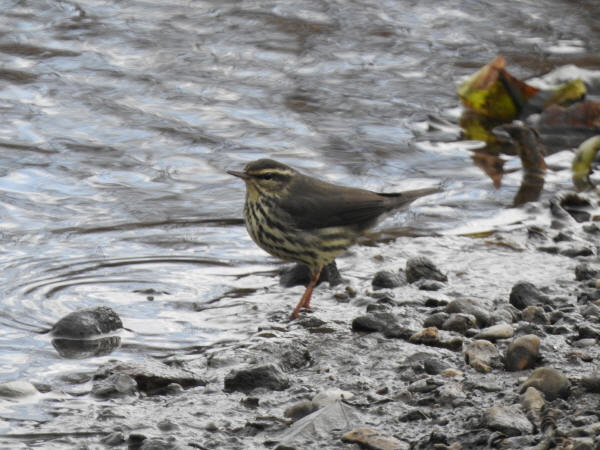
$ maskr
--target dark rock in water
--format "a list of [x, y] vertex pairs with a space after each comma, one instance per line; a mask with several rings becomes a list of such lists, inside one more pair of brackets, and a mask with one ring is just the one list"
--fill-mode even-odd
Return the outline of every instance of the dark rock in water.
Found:
[[137, 383], [131, 376], [121, 373], [115, 373], [105, 378], [95, 380], [91, 393], [96, 397], [109, 398], [120, 397], [135, 394], [137, 387]]
[[109, 336], [96, 339], [70, 339], [58, 338], [52, 339], [52, 344], [61, 357], [71, 359], [82, 359], [94, 356], [101, 356], [109, 354], [120, 346], [122, 339], [118, 336]]
[[380, 332], [398, 325], [397, 319], [392, 313], [386, 312], [376, 312], [357, 317], [352, 322], [352, 331]]
[[516, 338], [509, 346], [506, 351], [504, 361], [506, 370], [511, 371], [518, 371], [533, 367], [539, 358], [540, 337], [531, 334]]
[[443, 324], [449, 318], [449, 314], [443, 312], [439, 312], [431, 315], [424, 320], [423, 325], [424, 328], [431, 327], [435, 327], [441, 329]]
[[388, 312], [370, 312], [370, 313], [355, 318], [352, 323], [352, 331], [373, 332], [382, 332], [386, 338], [398, 338], [408, 340], [410, 336], [414, 333], [414, 330], [399, 324], [395, 315]]
[[521, 311], [519, 310], [509, 303], [505, 303], [491, 313], [490, 318], [490, 323], [499, 323], [504, 322], [509, 323], [518, 322], [521, 318]]
[[564, 256], [570, 257], [589, 256], [593, 255], [594, 253], [592, 249], [588, 247], [582, 246], [573, 246], [566, 248], [562, 249], [559, 253]]
[[117, 330], [123, 327], [122, 321], [119, 317], [110, 307], [103, 306], [72, 312], [58, 321], [54, 326], [50, 332], [55, 336], [64, 338], [79, 339], [84, 339]]
[[575, 270], [575, 274], [576, 280], [581, 281], [589, 280], [596, 278], [600, 275], [600, 271], [592, 268], [586, 263], [581, 263], [576, 266]]
[[520, 391], [522, 393], [526, 391], [528, 387], [534, 387], [543, 393], [547, 401], [552, 401], [558, 398], [567, 398], [570, 394], [570, 383], [568, 379], [563, 373], [556, 369], [547, 367], [542, 367], [535, 370], [522, 385]]
[[583, 290], [577, 294], [577, 299], [578, 303], [591, 303], [600, 300], [600, 289], [585, 289]]
[[522, 310], [522, 319], [525, 321], [545, 325], [550, 323], [550, 322], [543, 308], [539, 306], [528, 306]]
[[151, 395], [158, 394], [163, 394], [171, 384], [176, 383], [180, 385], [184, 388], [188, 388], [206, 385], [206, 381], [190, 371], [182, 368], [169, 366], [159, 361], [152, 359], [146, 359], [140, 362], [129, 362], [111, 361], [99, 368], [94, 376], [94, 380], [105, 379], [115, 374], [124, 374], [129, 376], [136, 381], [139, 390]]
[[509, 436], [525, 435], [533, 433], [533, 426], [521, 409], [516, 405], [511, 406], [498, 406], [490, 408], [485, 414], [485, 423], [487, 427], [493, 430], [499, 431]]
[[224, 385], [224, 391], [229, 392], [237, 391], [244, 392], [249, 392], [257, 388], [262, 388], [279, 391], [287, 389], [290, 385], [290, 381], [278, 367], [273, 364], [264, 365], [231, 371], [225, 378]]
[[587, 376], [582, 378], [580, 382], [581, 386], [586, 390], [590, 392], [596, 393], [600, 393], [600, 372], [594, 372]]
[[600, 327], [593, 325], [590, 323], [585, 323], [577, 326], [578, 334], [578, 339], [586, 339], [591, 338], [596, 340], [600, 339]]
[[[280, 273], [280, 284], [284, 287], [290, 287], [300, 285], [306, 285], [310, 282], [311, 276], [310, 270], [307, 265], [297, 264], [289, 268], [282, 269]], [[322, 268], [318, 283], [328, 281], [330, 286], [336, 286], [342, 282], [341, 276], [337, 268], [337, 263], [334, 261]]]
[[473, 328], [477, 326], [477, 321], [474, 315], [470, 314], [458, 313], [452, 313], [448, 318], [443, 324], [442, 329], [449, 331], [453, 331], [461, 334], [465, 334], [468, 329]]
[[407, 283], [406, 282], [406, 278], [399, 271], [398, 273], [387, 271], [378, 271], [374, 276], [372, 281], [372, 285], [374, 289], [395, 288]]
[[514, 285], [510, 293], [509, 302], [518, 309], [522, 310], [529, 306], [542, 305], [550, 302], [549, 298], [539, 290], [536, 286], [529, 282], [521, 281]]
[[445, 311], [450, 314], [455, 313], [472, 314], [477, 320], [477, 324], [479, 327], [483, 327], [487, 326], [490, 322], [490, 316], [488, 312], [483, 308], [480, 305], [476, 300], [468, 299], [458, 299], [451, 302], [446, 306]]
[[441, 273], [441, 272], [432, 261], [425, 257], [415, 257], [409, 259], [406, 264], [406, 277], [408, 282], [412, 283], [418, 280], [423, 279], [434, 280], [443, 282], [447, 282], [447, 276]]
[[432, 291], [432, 292], [441, 290], [445, 287], [443, 283], [439, 281], [433, 280], [422, 279], [415, 282], [414, 285], [416, 287], [420, 290], [425, 291]]

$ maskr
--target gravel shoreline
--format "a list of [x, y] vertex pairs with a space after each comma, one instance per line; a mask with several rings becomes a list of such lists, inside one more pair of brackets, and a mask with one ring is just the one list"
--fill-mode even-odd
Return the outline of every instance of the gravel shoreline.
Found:
[[[600, 449], [600, 349], [600, 264], [598, 253], [597, 196], [577, 196], [589, 205], [587, 220], [575, 221], [569, 210], [574, 198], [572, 193], [535, 206], [547, 212], [547, 225], [521, 225], [480, 239], [453, 237], [403, 238], [381, 247], [358, 247], [342, 265], [343, 284], [317, 287], [312, 311], [303, 313], [297, 321], [287, 320], [296, 290], [272, 287], [248, 295], [247, 313], [257, 318], [248, 340], [221, 343], [162, 360], [152, 359], [139, 363], [110, 362], [99, 368], [78, 397], [91, 398], [89, 416], [73, 415], [68, 407], [54, 419], [20, 434], [1, 436], [3, 446], [22, 442], [54, 448], [64, 446], [156, 449], [179, 448], [222, 449], [274, 448], [279, 450], [328, 448], [359, 449]], [[22, 385], [0, 391], [4, 397], [51, 396], [52, 387]], [[363, 275], [366, 258], [381, 270]], [[110, 324], [121, 322], [109, 314]]]

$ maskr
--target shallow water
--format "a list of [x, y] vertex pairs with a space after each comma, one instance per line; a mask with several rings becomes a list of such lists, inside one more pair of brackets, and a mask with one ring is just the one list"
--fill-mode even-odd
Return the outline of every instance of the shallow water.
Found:
[[[522, 179], [519, 171], [506, 175], [499, 190], [472, 161], [472, 151], [479, 143], [458, 141], [458, 130], [430, 127], [430, 115], [456, 121], [459, 111], [455, 88], [462, 79], [500, 54], [507, 56], [509, 72], [520, 78], [539, 76], [561, 65], [574, 64], [587, 69], [600, 69], [599, 7], [597, 2], [525, 1], [520, 2], [462, 1], [251, 2], [195, 1], [89, 1], [0, 1], [0, 245], [0, 382], [21, 378], [58, 387], [70, 385], [60, 377], [71, 372], [91, 372], [107, 358], [129, 359], [193, 352], [219, 341], [242, 338], [257, 326], [242, 314], [245, 294], [279, 282], [272, 274], [280, 265], [250, 242], [240, 220], [244, 186], [224, 172], [260, 157], [273, 157], [334, 182], [390, 192], [415, 187], [441, 185], [445, 191], [418, 202], [409, 212], [399, 212], [385, 219], [379, 228], [392, 233], [410, 229], [426, 235], [476, 232], [524, 220], [524, 208], [508, 209]], [[110, 355], [75, 361], [59, 357], [44, 330], [73, 310], [107, 304], [120, 314], [128, 331], [121, 335], [122, 345]], [[570, 184], [570, 155], [558, 153], [545, 185], [545, 197]], [[26, 407], [18, 416], [33, 419], [37, 413]], [[11, 431], [15, 425], [7, 421], [2, 431]], [[507, 163], [518, 169], [518, 159]]]

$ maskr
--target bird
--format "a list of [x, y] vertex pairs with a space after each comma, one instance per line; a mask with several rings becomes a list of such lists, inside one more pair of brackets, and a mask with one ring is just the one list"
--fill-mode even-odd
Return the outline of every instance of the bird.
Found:
[[245, 181], [246, 192], [244, 208], [244, 222], [249, 235], [256, 244], [268, 253], [283, 260], [304, 264], [309, 267], [311, 273], [310, 282], [291, 315], [291, 319], [297, 319], [302, 308], [309, 309], [313, 290], [318, 281], [323, 267], [331, 262], [353, 244], [368, 229], [373, 226], [382, 214], [410, 203], [420, 197], [439, 191], [439, 188], [425, 188], [397, 193], [379, 193], [363, 189], [333, 184], [304, 174], [285, 164], [271, 159], [259, 159], [248, 163], [242, 171], [227, 170], [227, 173]]

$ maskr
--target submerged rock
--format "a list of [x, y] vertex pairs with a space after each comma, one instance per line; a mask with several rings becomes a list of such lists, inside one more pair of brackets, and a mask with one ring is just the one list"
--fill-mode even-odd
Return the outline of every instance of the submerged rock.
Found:
[[249, 392], [257, 388], [262, 388], [279, 391], [287, 389], [290, 385], [290, 381], [278, 367], [272, 364], [258, 366], [231, 371], [225, 378], [224, 383], [224, 388], [226, 392], [240, 391], [241, 392]]
[[541, 305], [549, 303], [549, 299], [547, 295], [543, 294], [536, 286], [529, 282], [521, 281], [514, 285], [509, 296], [509, 302], [518, 309], [522, 310], [529, 306]]
[[581, 281], [590, 280], [596, 278], [600, 275], [600, 271], [592, 268], [586, 263], [581, 263], [576, 266], [575, 271], [575, 276], [577, 281]]
[[476, 318], [478, 327], [486, 327], [490, 322], [490, 314], [475, 300], [466, 298], [464, 299], [458, 299], [451, 302], [446, 306], [445, 311], [450, 314], [455, 313], [469, 314], [474, 316]]
[[396, 288], [406, 283], [406, 278], [399, 271], [398, 273], [387, 271], [378, 271], [374, 276], [372, 281], [372, 285], [374, 289]]
[[570, 394], [570, 383], [567, 377], [560, 371], [556, 369], [548, 367], [542, 367], [535, 370], [521, 386], [521, 393], [525, 392], [530, 387], [534, 387], [543, 393], [546, 399], [549, 401], [555, 400], [557, 398], [567, 398]]
[[409, 283], [413, 283], [421, 279], [436, 280], [436, 281], [445, 282], [447, 281], [447, 276], [442, 273], [435, 265], [432, 261], [425, 257], [414, 257], [407, 260], [406, 267], [406, 278]]
[[184, 388], [188, 388], [205, 385], [206, 381], [191, 371], [182, 368], [169, 366], [157, 360], [148, 358], [140, 362], [131, 362], [111, 361], [99, 368], [94, 376], [94, 380], [99, 380], [106, 379], [114, 375], [125, 375], [134, 379], [139, 390], [151, 395], [165, 393], [174, 382]]
[[120, 329], [123, 327], [122, 321], [115, 311], [106, 306], [102, 306], [94, 308], [86, 309], [73, 312], [59, 320], [50, 331], [54, 336], [73, 339], [83, 339], [88, 338]]
[[477, 320], [475, 316], [471, 314], [457, 313], [453, 313], [446, 319], [442, 325], [442, 330], [453, 331], [461, 334], [465, 334], [468, 329], [473, 328], [477, 326]]
[[97, 397], [109, 398], [125, 396], [134, 394], [137, 389], [137, 383], [132, 377], [123, 373], [114, 373], [106, 378], [100, 379], [95, 379], [91, 394]]

